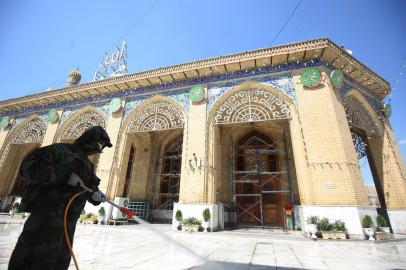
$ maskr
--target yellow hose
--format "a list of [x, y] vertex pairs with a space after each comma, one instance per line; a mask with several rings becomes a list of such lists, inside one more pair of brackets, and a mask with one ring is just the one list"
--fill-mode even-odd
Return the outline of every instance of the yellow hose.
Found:
[[73, 258], [76, 269], [79, 270], [79, 267], [70, 242], [67, 227], [67, 216], [69, 208], [72, 203], [75, 199], [75, 198], [84, 193], [87, 192], [86, 190], [84, 191], [82, 191], [75, 194], [71, 197], [65, 209], [64, 214], [64, 234], [67, 245], [72, 258]]

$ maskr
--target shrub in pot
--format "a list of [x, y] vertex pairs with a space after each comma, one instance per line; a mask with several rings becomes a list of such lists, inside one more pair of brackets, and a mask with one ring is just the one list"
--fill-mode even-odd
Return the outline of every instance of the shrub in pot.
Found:
[[384, 216], [381, 215], [377, 215], [376, 220], [377, 226], [381, 228], [383, 232], [387, 232], [385, 233], [390, 234], [390, 229], [386, 220]]
[[316, 232], [317, 234], [318, 228], [317, 230], [317, 225], [319, 221], [319, 217], [317, 216], [309, 216], [306, 221], [308, 225], [307, 226], [309, 234], [309, 237], [310, 235], [312, 239], [317, 239]]
[[181, 228], [181, 223], [183, 219], [182, 213], [181, 210], [177, 210], [175, 214], [175, 226], [179, 231]]
[[25, 213], [20, 211], [19, 209], [20, 205], [20, 204], [21, 203], [17, 202], [13, 204], [11, 212], [12, 213], [11, 216], [17, 218], [25, 218]]
[[98, 211], [99, 221], [100, 224], [104, 224], [105, 220], [105, 210], [103, 206], [101, 207], [100, 207]]
[[204, 223], [203, 224], [204, 231], [207, 232], [207, 228], [208, 228], [210, 224], [211, 214], [209, 208], [205, 208], [207, 209], [204, 209], [202, 214], [203, 216]]
[[329, 239], [334, 238], [334, 234], [332, 233], [333, 225], [329, 222], [328, 218], [323, 218], [318, 222], [317, 226], [320, 231], [322, 235], [323, 239]]
[[345, 222], [344, 222], [340, 220], [336, 220], [333, 224], [333, 228], [335, 239], [346, 239], [346, 231]]
[[371, 216], [367, 215], [364, 215], [362, 219], [362, 225], [364, 232], [367, 236], [369, 240], [375, 240], [373, 236], [374, 234], [374, 232], [372, 228], [373, 224], [373, 222]]
[[182, 231], [196, 232], [198, 231], [201, 224], [201, 223], [202, 222], [195, 217], [189, 217], [191, 218], [187, 218], [182, 221]]

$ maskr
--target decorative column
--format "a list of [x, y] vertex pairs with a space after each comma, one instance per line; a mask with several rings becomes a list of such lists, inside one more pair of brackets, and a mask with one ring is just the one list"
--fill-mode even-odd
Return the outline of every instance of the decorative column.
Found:
[[175, 215], [177, 210], [181, 211], [184, 218], [195, 217], [200, 220], [203, 220], [202, 213], [205, 208], [209, 208], [211, 215], [211, 222], [210, 227], [214, 228], [218, 228], [218, 219], [217, 217], [218, 205], [212, 203], [212, 196], [208, 196], [208, 182], [206, 160], [207, 133], [206, 129], [207, 115], [207, 103], [206, 99], [207, 87], [199, 85], [196, 85], [191, 88], [189, 93], [190, 105], [187, 118], [185, 122], [182, 157], [182, 168], [180, 186], [179, 203], [175, 203], [173, 214], [173, 229], [176, 229]]
[[106, 147], [100, 155], [97, 167], [96, 175], [102, 180], [99, 186], [100, 191], [107, 192], [108, 185], [111, 173], [114, 168], [113, 160], [116, 147], [119, 135], [121, 123], [124, 113], [124, 109], [125, 101], [118, 98], [111, 99], [109, 106], [109, 116], [106, 122], [106, 131], [108, 134], [113, 145], [114, 146], [110, 148]]
[[298, 112], [304, 140], [307, 158], [308, 179], [304, 179], [298, 176], [298, 181], [306, 181], [306, 183], [299, 183], [299, 188], [305, 186], [307, 188], [300, 190], [310, 194], [303, 194], [305, 199], [300, 207], [300, 211], [302, 227], [306, 228], [306, 218], [314, 215], [332, 220], [342, 219], [346, 224], [349, 235], [353, 238], [363, 238], [363, 233], [359, 217], [365, 214], [376, 216], [376, 209], [368, 207], [368, 203], [350, 131], [342, 101], [337, 89], [332, 86], [329, 79], [330, 72], [323, 68], [308, 68], [297, 72], [294, 76], [298, 105]]
[[386, 208], [393, 232], [395, 233], [406, 234], [406, 170], [404, 161], [400, 151], [400, 149], [388, 119], [383, 119], [383, 133], [381, 137], [375, 137], [370, 139], [369, 144], [370, 153], [372, 157], [373, 166], [371, 166], [379, 182], [374, 184], [377, 186], [378, 195], [381, 195], [380, 200], [382, 203], [382, 199], [385, 205], [381, 205], [381, 207]]
[[48, 119], [49, 123], [41, 146], [43, 147], [52, 144], [59, 124], [60, 117], [63, 113], [63, 109], [51, 109], [48, 113]]

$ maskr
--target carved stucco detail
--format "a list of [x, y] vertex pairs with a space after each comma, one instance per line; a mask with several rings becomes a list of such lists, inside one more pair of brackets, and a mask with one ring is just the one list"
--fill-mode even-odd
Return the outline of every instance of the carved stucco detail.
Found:
[[236, 93], [227, 98], [219, 107], [215, 113], [214, 118], [214, 124], [221, 124], [236, 123], [251, 122], [271, 120], [282, 119], [290, 119], [290, 111], [288, 102], [280, 98], [275, 94], [270, 92], [258, 89], [250, 89], [248, 90], [243, 90]]
[[96, 112], [90, 111], [91, 112], [86, 112], [81, 114], [77, 117], [70, 123], [69, 124], [63, 133], [61, 139], [64, 140], [72, 140], [76, 139], [87, 129], [93, 126], [100, 126], [105, 127], [105, 121], [102, 115]]
[[127, 130], [128, 133], [137, 132], [172, 129], [180, 128], [184, 128], [184, 114], [178, 107], [173, 104], [166, 102], [158, 102], [147, 105], [136, 113], [134, 116], [130, 116], [131, 118]]
[[33, 119], [24, 125], [16, 134], [12, 139], [11, 143], [14, 144], [37, 143], [42, 141], [45, 135], [47, 127], [46, 123], [41, 119]]
[[380, 135], [378, 127], [373, 118], [367, 110], [360, 100], [353, 96], [350, 95], [345, 98], [345, 109], [349, 125], [365, 131], [366, 135], [373, 135], [377, 136]]

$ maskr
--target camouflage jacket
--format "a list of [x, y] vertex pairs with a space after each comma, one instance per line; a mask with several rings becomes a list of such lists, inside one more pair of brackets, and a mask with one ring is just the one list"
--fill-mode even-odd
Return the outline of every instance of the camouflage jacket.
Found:
[[[62, 211], [70, 197], [83, 189], [79, 187], [71, 187], [67, 183], [73, 171], [82, 179], [85, 185], [97, 191], [100, 180], [94, 173], [94, 166], [85, 154], [74, 144], [57, 143], [44, 147], [36, 149], [27, 156], [23, 161], [20, 168], [22, 174], [29, 182], [27, 189], [23, 193], [20, 210], [26, 212], [37, 212], [39, 213], [54, 210], [58, 212]], [[95, 205], [100, 204], [91, 200], [91, 193], [81, 196], [85, 196], [89, 202]]]

